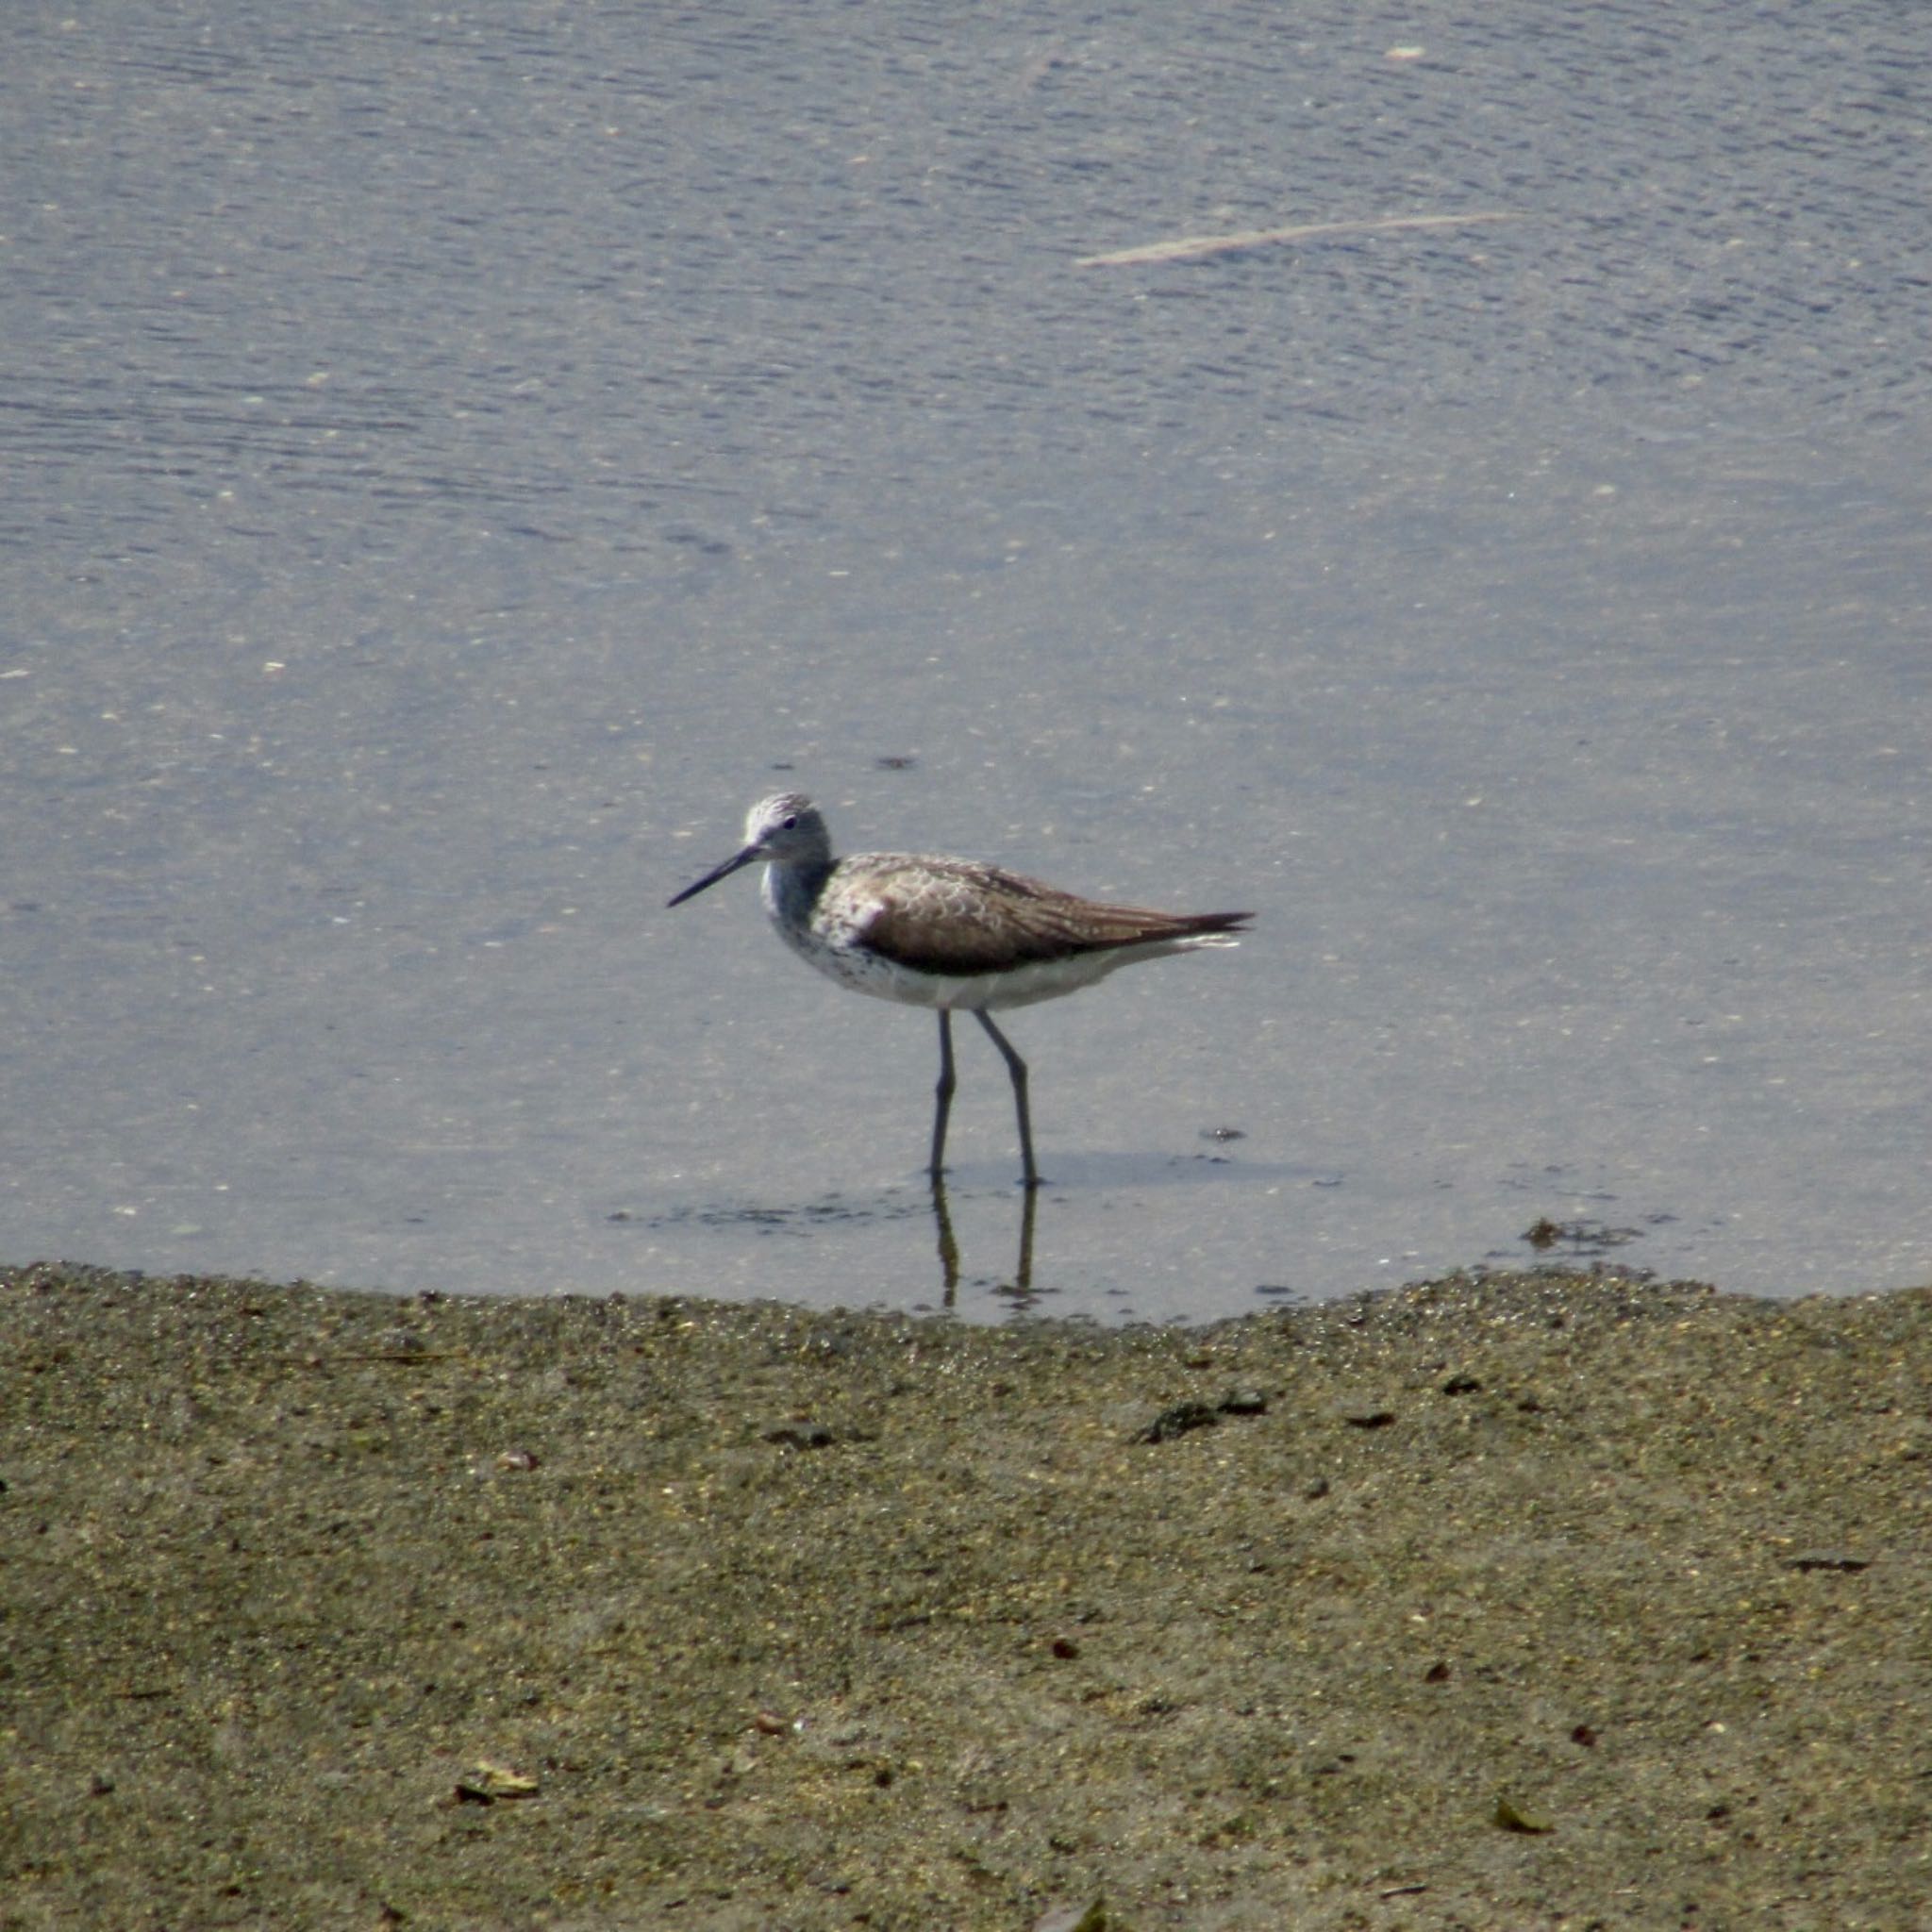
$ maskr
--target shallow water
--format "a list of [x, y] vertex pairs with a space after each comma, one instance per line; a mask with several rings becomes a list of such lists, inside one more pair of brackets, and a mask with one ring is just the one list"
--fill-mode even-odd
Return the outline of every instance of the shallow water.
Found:
[[[1507, 1256], [1540, 1221], [1630, 1233], [1616, 1258], [1768, 1294], [1893, 1286], [1932, 1276], [1925, 525], [1928, 26], [1875, 5], [1781, 18], [1695, 8], [1493, 8], [1409, 57], [1357, 8], [1087, 17], [902, 8], [877, 38], [819, 9], [537, 21], [497, 5], [415, 22], [351, 4], [291, 25], [274, 8], [23, 24], [1, 85], [0, 137], [24, 206], [0, 297], [12, 419], [5, 450], [8, 1066], [0, 1252], [408, 1288], [654, 1290], [933, 1306], [945, 1283], [922, 1164], [937, 1052], [928, 1017], [842, 995], [781, 953], [739, 880], [667, 915], [670, 891], [733, 848], [743, 807], [781, 777], [820, 796], [845, 847], [963, 850], [1108, 896], [1259, 914], [1239, 953], [1166, 962], [1015, 1018], [1045, 1173], [1027, 1282], [1055, 1312], [1200, 1318]], [[1021, 1202], [1004, 1070], [963, 1035], [950, 1202], [964, 1313], [1014, 1306]], [[1105, 248], [1291, 223], [1458, 212], [1521, 216], [1471, 229], [1395, 230], [1124, 270], [1074, 265]]]

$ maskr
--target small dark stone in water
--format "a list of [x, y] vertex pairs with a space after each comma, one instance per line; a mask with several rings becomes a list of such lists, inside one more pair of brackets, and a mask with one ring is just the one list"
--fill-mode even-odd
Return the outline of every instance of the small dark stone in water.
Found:
[[1590, 1252], [1601, 1253], [1641, 1238], [1641, 1229], [1611, 1227], [1601, 1222], [1586, 1219], [1558, 1223], [1543, 1216], [1524, 1232], [1520, 1238], [1541, 1253], [1565, 1242], [1576, 1253]]

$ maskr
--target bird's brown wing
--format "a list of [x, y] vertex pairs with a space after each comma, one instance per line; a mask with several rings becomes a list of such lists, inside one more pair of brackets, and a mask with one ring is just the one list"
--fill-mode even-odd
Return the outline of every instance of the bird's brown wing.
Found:
[[873, 952], [914, 970], [961, 975], [997, 972], [1095, 950], [1241, 930], [1248, 913], [1178, 914], [1088, 900], [1022, 875], [964, 860], [902, 859], [881, 854], [849, 888], [853, 933]]

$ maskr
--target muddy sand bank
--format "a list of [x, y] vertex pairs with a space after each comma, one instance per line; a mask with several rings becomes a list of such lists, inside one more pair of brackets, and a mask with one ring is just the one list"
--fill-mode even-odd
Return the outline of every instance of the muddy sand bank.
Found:
[[1780, 1305], [1602, 1274], [1455, 1277], [1377, 1297], [1180, 1332], [1009, 1326], [652, 1300], [413, 1300], [39, 1266], [0, 1272], [0, 1926], [842, 1927], [1902, 1927], [1932, 1924], [1932, 1291]]

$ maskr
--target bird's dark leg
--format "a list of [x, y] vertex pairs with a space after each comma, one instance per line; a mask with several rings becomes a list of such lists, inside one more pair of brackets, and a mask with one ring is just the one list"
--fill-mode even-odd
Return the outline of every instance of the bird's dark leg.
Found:
[[937, 1183], [943, 1171], [943, 1154], [951, 1104], [956, 1085], [956, 1076], [949, 1010], [941, 1008], [938, 1013], [941, 1051], [941, 1071], [936, 1089], [936, 1108], [929, 1168], [929, 1173]]
[[984, 1009], [974, 1009], [976, 1017], [1005, 1059], [1010, 1075], [1016, 1103], [1024, 1171], [1023, 1183], [1029, 1191], [1041, 1186], [1033, 1154], [1027, 1091], [1027, 1069], [1024, 1062], [999, 1030]]

